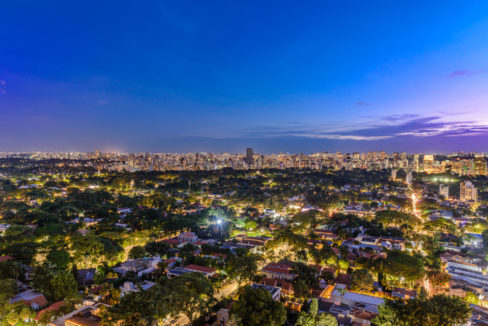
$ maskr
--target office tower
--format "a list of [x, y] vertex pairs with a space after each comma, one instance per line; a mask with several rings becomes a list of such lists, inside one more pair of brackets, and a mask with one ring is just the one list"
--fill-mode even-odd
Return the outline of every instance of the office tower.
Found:
[[406, 182], [409, 186], [412, 182], [413, 178], [412, 171], [408, 171], [407, 175], [406, 176]]
[[474, 164], [475, 174], [477, 175], [481, 175], [485, 176], [486, 174], [486, 161], [485, 157], [481, 154], [476, 154]]
[[394, 181], [396, 181], [397, 175], [397, 171], [396, 169], [392, 169], [391, 174], [391, 179]]
[[423, 161], [424, 171], [424, 172], [428, 173], [432, 173], [434, 170], [434, 155], [424, 155]]
[[246, 162], [249, 166], [253, 164], [254, 160], [254, 153], [252, 148], [247, 148], [246, 151]]
[[416, 173], [420, 172], [419, 171], [419, 154], [414, 154], [413, 164], [413, 168]]
[[439, 194], [445, 198], [446, 199], [448, 199], [449, 195], [449, 187], [450, 186], [441, 184], [439, 187]]
[[460, 201], [466, 202], [467, 201], [472, 201], [476, 203], [478, 200], [478, 189], [475, 187], [471, 181], [464, 181], [466, 182], [461, 182], [460, 187]]

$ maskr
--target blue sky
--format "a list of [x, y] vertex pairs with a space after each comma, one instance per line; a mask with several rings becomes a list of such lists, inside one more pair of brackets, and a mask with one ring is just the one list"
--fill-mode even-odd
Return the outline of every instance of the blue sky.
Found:
[[6, 0], [0, 12], [0, 151], [47, 150], [77, 151], [104, 150], [133, 151], [224, 151], [241, 152], [250, 145], [260, 152], [368, 151], [375, 150], [420, 152], [471, 151], [488, 151], [488, 2], [482, 1], [223, 1], [14, 1]]

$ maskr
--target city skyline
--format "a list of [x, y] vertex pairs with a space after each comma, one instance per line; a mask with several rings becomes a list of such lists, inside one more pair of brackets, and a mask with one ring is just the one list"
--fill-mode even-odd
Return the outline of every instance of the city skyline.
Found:
[[180, 152], [242, 152], [249, 146], [257, 153], [365, 152], [370, 151], [437, 153], [487, 151], [488, 119], [488, 46], [484, 40], [488, 32], [487, 4], [456, 1], [445, 3], [412, 2], [405, 4], [382, 2], [312, 2], [305, 5], [292, 2], [268, 3], [185, 3], [171, 4], [153, 1], [141, 5], [125, 2], [99, 4], [95, 2], [52, 4], [7, 2], [0, 14], [0, 115], [0, 151], [59, 151]]

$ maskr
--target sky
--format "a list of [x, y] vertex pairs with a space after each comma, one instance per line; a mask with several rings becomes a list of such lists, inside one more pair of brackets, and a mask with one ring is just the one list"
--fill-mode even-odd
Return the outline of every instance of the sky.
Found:
[[420, 152], [488, 151], [488, 1], [350, 1], [346, 0], [298, 1], [198, 1], [124, 1], [43, 1], [3, 0], [0, 12], [0, 151], [89, 151], [150, 152], [244, 152], [247, 146], [259, 153], [288, 152], [292, 153], [368, 151], [374, 150]]

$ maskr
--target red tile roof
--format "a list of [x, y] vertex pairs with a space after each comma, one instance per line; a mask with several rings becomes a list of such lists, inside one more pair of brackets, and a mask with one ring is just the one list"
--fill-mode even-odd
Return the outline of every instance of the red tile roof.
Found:
[[199, 272], [210, 274], [215, 273], [216, 271], [215, 269], [203, 266], [192, 264], [185, 267], [185, 268], [189, 270], [193, 270]]
[[291, 271], [292, 269], [290, 265], [279, 263], [269, 263], [269, 264], [265, 266], [262, 270], [266, 272], [277, 273], [285, 274], [289, 274], [293, 273]]
[[0, 256], [0, 262], [12, 260], [14, 260], [14, 257], [6, 255], [4, 256]]
[[336, 284], [340, 284], [349, 285], [350, 281], [350, 276], [347, 274], [339, 274], [334, 281]]
[[35, 320], [39, 321], [39, 320], [45, 312], [50, 311], [54, 311], [60, 309], [60, 308], [64, 303], [64, 301], [59, 301], [55, 303], [54, 303], [46, 308], [39, 311], [36, 315]]

